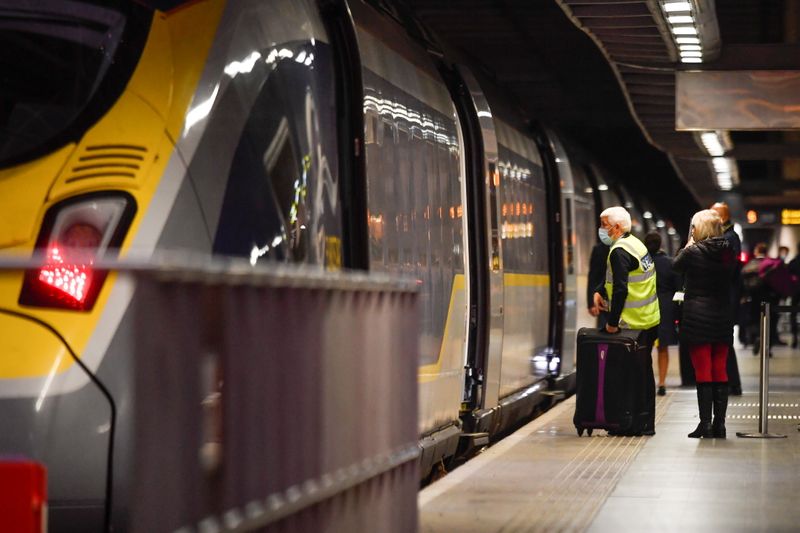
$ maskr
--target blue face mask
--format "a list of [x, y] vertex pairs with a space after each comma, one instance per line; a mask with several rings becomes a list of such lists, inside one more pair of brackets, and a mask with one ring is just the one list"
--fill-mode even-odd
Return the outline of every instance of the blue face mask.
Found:
[[614, 243], [613, 239], [609, 236], [608, 231], [608, 230], [602, 227], [598, 229], [598, 235], [600, 240], [605, 244], [610, 246]]

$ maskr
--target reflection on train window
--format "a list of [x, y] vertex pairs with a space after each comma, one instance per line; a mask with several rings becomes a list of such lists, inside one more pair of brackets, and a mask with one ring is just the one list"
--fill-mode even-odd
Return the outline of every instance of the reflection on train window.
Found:
[[3, 53], [3, 77], [0, 86], [0, 160], [7, 164], [26, 160], [77, 138], [117, 100], [132, 74], [149, 30], [151, 11], [131, 2], [108, 0], [101, 5], [73, 2], [3, 2], [0, 8], [0, 23], [4, 24], [0, 37], [0, 47]]
[[459, 147], [457, 141], [455, 116], [446, 116], [367, 70], [364, 74], [365, 88], [365, 143], [368, 174], [369, 236], [370, 270], [396, 273], [417, 279], [421, 286], [419, 305], [422, 311], [421, 365], [436, 362], [440, 354], [448, 313], [452, 305], [456, 276], [463, 275], [464, 269]]
[[332, 87], [332, 71], [322, 68], [329, 59], [318, 43], [314, 51], [314, 69], [290, 59], [277, 61], [270, 71], [249, 112], [232, 161], [214, 241], [214, 253], [248, 257], [252, 265], [265, 260], [322, 263], [337, 255], [326, 249], [333, 241], [326, 234], [338, 235], [340, 227], [334, 201], [329, 198], [339, 192], [330, 170], [336, 168], [335, 114], [334, 100], [324, 87]]

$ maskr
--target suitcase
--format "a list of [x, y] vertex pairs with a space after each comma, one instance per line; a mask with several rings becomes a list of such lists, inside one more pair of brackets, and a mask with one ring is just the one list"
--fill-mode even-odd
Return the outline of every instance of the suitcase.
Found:
[[604, 429], [616, 434], [629, 435], [641, 434], [642, 430], [640, 417], [644, 383], [642, 368], [649, 358], [645, 352], [647, 347], [643, 331], [623, 329], [613, 335], [594, 328], [581, 328], [577, 335], [577, 383], [575, 412], [573, 421], [579, 436], [583, 435], [584, 429], [590, 437], [594, 429]]

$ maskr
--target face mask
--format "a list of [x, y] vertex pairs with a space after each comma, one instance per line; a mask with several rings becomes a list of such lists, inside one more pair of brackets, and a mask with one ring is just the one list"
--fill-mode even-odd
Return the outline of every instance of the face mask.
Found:
[[614, 242], [612, 238], [608, 235], [608, 230], [602, 227], [598, 229], [598, 235], [600, 240], [605, 244], [611, 246]]

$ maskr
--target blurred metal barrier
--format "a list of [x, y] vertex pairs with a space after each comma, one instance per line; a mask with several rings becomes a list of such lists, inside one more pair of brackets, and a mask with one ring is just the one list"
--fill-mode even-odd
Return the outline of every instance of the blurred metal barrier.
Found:
[[418, 316], [413, 285], [370, 276], [276, 270], [257, 273], [245, 269], [137, 271], [135, 385], [136, 395], [134, 479], [132, 518], [133, 532], [194, 531], [356, 532], [361, 531], [412, 532], [417, 530], [417, 406]]
[[[109, 529], [112, 503], [115, 523], [134, 533], [172, 532], [193, 533], [262, 531], [279, 532], [416, 532], [417, 523], [418, 462], [417, 381], [419, 331], [416, 283], [380, 275], [326, 272], [292, 267], [253, 268], [247, 261], [208, 262], [207, 258], [174, 257], [157, 262], [93, 261], [93, 270], [115, 273], [113, 290], [129, 295], [123, 306], [109, 296], [102, 313], [122, 317], [105, 335], [114, 337], [113, 354], [104, 358], [101, 378], [95, 376], [98, 361], [84, 365], [80, 352], [71, 356], [105, 395], [111, 410], [103, 438], [115, 443], [108, 453], [85, 449], [105, 479], [105, 529]], [[23, 271], [42, 267], [42, 258], [1, 258], [0, 273], [13, 288]], [[3, 429], [34, 440], [31, 429], [15, 420]], [[126, 384], [105, 388], [101, 379], [115, 374]], [[59, 455], [42, 457], [29, 453], [49, 469]], [[60, 334], [31, 311], [29, 320]], [[76, 314], [74, 320], [92, 324], [105, 322]], [[27, 316], [28, 309], [4, 311], [10, 316]], [[36, 397], [18, 401], [26, 410]], [[52, 398], [61, 383], [53, 379]], [[17, 384], [5, 380], [6, 393]]]

